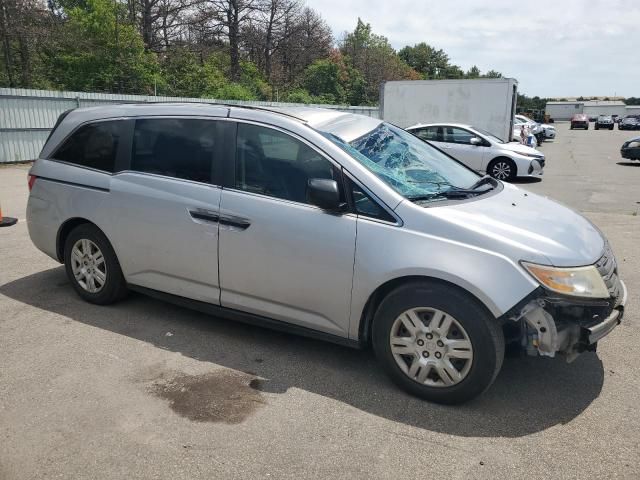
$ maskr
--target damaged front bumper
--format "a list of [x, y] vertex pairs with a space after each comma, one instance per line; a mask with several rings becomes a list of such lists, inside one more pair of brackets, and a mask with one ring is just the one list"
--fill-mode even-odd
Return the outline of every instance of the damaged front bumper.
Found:
[[609, 298], [588, 298], [562, 295], [539, 287], [509, 312], [505, 316], [504, 328], [505, 338], [510, 344], [517, 343], [523, 347], [527, 354], [535, 356], [540, 355], [553, 357], [561, 353], [569, 362], [585, 351], [595, 351], [598, 341], [610, 333], [622, 320], [627, 299], [627, 288], [618, 276], [617, 262], [611, 249], [607, 242], [602, 257], [594, 264], [601, 276], [609, 293]]
[[567, 361], [571, 361], [584, 351], [595, 351], [597, 342], [611, 332], [622, 320], [627, 299], [627, 290], [625, 284], [619, 279], [615, 257], [607, 243], [605, 252], [595, 265], [601, 275], [610, 294], [610, 298], [594, 299], [560, 295], [540, 287], [523, 300], [506, 315], [504, 329], [506, 338], [509, 343], [519, 343], [529, 355], [540, 355], [553, 357], [557, 354], [564, 355]]
[[540, 355], [553, 357], [557, 354], [564, 355], [567, 361], [571, 361], [584, 351], [593, 351], [598, 341], [610, 333], [622, 320], [627, 297], [627, 289], [623, 282], [619, 280], [620, 296], [600, 301], [584, 301], [551, 295], [542, 288], [524, 305], [517, 316], [510, 318], [520, 323], [520, 332], [519, 339], [527, 354], [535, 356]]

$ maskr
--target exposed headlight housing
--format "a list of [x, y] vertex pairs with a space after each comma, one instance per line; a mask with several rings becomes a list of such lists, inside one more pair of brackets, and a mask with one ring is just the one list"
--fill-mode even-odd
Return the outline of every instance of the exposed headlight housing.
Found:
[[640, 146], [640, 141], [630, 141], [632, 142], [625, 143], [624, 147], [627, 148], [639, 148]]
[[590, 298], [609, 298], [610, 294], [600, 274], [595, 266], [571, 267], [566, 268], [541, 265], [525, 262], [521, 262], [522, 266], [543, 286], [551, 291], [565, 295]]

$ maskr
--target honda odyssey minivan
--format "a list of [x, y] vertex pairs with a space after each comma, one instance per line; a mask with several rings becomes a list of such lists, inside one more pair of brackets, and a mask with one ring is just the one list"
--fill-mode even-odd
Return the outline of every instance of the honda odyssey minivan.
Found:
[[487, 176], [483, 177], [412, 134], [377, 119], [330, 110], [307, 108], [268, 109], [204, 104], [132, 104], [76, 109], [62, 114], [29, 174], [28, 228], [32, 241], [41, 250], [64, 265], [73, 289], [88, 302], [104, 305], [123, 299], [129, 289], [224, 317], [358, 347], [372, 346], [382, 366], [399, 386], [415, 395], [435, 402], [461, 403], [488, 389], [500, 370], [506, 345], [520, 348], [530, 355], [561, 356], [570, 361], [582, 352], [590, 350], [621, 321], [627, 294], [609, 243], [591, 222], [562, 205]]

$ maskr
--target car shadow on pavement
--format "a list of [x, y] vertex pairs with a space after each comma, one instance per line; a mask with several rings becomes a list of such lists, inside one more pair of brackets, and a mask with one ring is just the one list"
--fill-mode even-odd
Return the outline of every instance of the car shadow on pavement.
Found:
[[630, 161], [626, 162], [624, 161], [615, 162], [617, 163], [617, 165], [632, 167], [640, 167], [640, 162], [635, 161], [637, 162]]
[[0, 294], [28, 305], [63, 316], [75, 321], [149, 343], [157, 347], [259, 377], [259, 381], [251, 382], [267, 396], [285, 394], [292, 387], [339, 401], [373, 415], [427, 430], [461, 436], [488, 437], [519, 437], [569, 422], [583, 412], [600, 393], [604, 377], [603, 364], [594, 353], [585, 353], [570, 365], [559, 359], [535, 358], [507, 358], [495, 383], [485, 394], [471, 402], [460, 406], [443, 406], [422, 401], [403, 392], [390, 381], [378, 366], [371, 350], [361, 351], [212, 317], [133, 293], [127, 300], [112, 306], [102, 307], [86, 303], [77, 296], [67, 281], [63, 267], [57, 267], [15, 280], [0, 287]]

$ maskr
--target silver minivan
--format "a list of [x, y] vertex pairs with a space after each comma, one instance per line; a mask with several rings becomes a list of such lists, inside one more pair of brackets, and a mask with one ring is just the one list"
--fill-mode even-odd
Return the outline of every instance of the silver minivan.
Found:
[[86, 301], [106, 305], [124, 298], [129, 289], [224, 317], [358, 347], [370, 346], [394, 382], [413, 394], [435, 402], [459, 403], [477, 396], [490, 386], [501, 368], [506, 347], [521, 349], [528, 354], [572, 358], [590, 350], [621, 321], [627, 294], [608, 241], [593, 224], [565, 206], [489, 177], [482, 177], [434, 147], [403, 130], [377, 119], [330, 110], [307, 108], [270, 109], [198, 104], [133, 104], [77, 109], [62, 114], [31, 171], [29, 179], [28, 228], [32, 240], [39, 249], [64, 264], [73, 289]]

